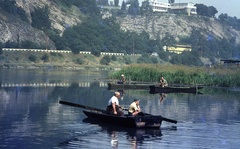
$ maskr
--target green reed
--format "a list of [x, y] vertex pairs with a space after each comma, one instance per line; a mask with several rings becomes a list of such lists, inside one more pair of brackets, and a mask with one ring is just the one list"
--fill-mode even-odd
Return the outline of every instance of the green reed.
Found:
[[120, 78], [121, 74], [125, 75], [127, 80], [135, 81], [154, 82], [159, 82], [160, 77], [164, 76], [164, 78], [168, 81], [169, 85], [174, 84], [194, 85], [199, 84], [213, 86], [240, 86], [240, 69], [236, 67], [233, 69], [222, 67], [221, 66], [208, 68], [204, 67], [191, 67], [179, 65], [161, 65], [141, 64], [132, 64], [134, 65], [127, 66], [122, 68], [121, 70], [113, 72], [109, 77], [113, 79], [117, 79]]

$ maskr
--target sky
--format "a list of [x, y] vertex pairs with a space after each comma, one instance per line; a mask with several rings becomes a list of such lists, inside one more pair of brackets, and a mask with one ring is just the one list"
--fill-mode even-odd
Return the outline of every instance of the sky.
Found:
[[[175, 0], [175, 3], [183, 3], [192, 2], [196, 4], [203, 4], [207, 6], [212, 6], [216, 8], [218, 12], [218, 14], [216, 16], [220, 15], [221, 13], [225, 13], [232, 17], [236, 16], [239, 20], [240, 18], [240, 0]], [[167, 0], [158, 0], [158, 1], [167, 3], [169, 1]], [[123, 0], [119, 0], [119, 5], [121, 6]], [[140, 4], [140, 6], [143, 0], [138, 0]]]

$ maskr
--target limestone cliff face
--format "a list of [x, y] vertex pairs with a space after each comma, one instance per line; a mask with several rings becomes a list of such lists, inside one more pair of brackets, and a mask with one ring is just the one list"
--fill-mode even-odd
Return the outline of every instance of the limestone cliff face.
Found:
[[[34, 28], [29, 24], [27, 22], [21, 21], [21, 20], [3, 12], [0, 12], [0, 42], [4, 43], [8, 41], [12, 41], [14, 42], [28, 40], [35, 42], [39, 44], [48, 44], [48, 48], [55, 49], [55, 45], [54, 44], [43, 31]], [[61, 33], [59, 34], [61, 35], [67, 27], [75, 25], [81, 22], [80, 17], [84, 17], [80, 12], [78, 8], [74, 7], [73, 7], [69, 10], [62, 10], [60, 6], [52, 0], [16, 0], [16, 2], [17, 6], [23, 8], [27, 15], [30, 22], [31, 24], [31, 15], [30, 15], [35, 9], [36, 8], [42, 8], [46, 6], [48, 6], [50, 11], [49, 18], [50, 16], [51, 24], [52, 28], [57, 30]]]
[[145, 31], [150, 34], [150, 38], [156, 39], [159, 35], [161, 39], [162, 38], [167, 34], [169, 34], [176, 38], [177, 41], [179, 37], [184, 36], [190, 36], [192, 30], [195, 29], [201, 29], [201, 34], [205, 35], [206, 36], [211, 35], [215, 37], [220, 39], [224, 37], [229, 39], [233, 37], [236, 37], [236, 44], [240, 44], [240, 31], [234, 29], [229, 26], [225, 26], [219, 23], [219, 22], [212, 18], [211, 19], [202, 17], [194, 16], [190, 16], [171, 14], [162, 14], [158, 15], [147, 16], [141, 16], [131, 17], [133, 16], [120, 17], [116, 18], [121, 25], [122, 30], [131, 30], [140, 33], [143, 31]]

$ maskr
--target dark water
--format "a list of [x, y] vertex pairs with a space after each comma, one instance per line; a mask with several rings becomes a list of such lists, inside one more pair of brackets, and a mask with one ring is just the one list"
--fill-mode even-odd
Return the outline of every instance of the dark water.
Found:
[[55, 148], [59, 149], [76, 148], [99, 148], [106, 149], [117, 148], [121, 149], [132, 148], [144, 149], [167, 148], [218, 148], [226, 148], [237, 149], [240, 145], [240, 88], [234, 88], [227, 89], [221, 88], [205, 88], [200, 91], [204, 94], [168, 94], [162, 101], [159, 94], [150, 94], [144, 90], [124, 90], [124, 95], [120, 102], [123, 105], [128, 105], [132, 102], [133, 98], [137, 97], [141, 99], [140, 103], [144, 112], [154, 114], [160, 114], [165, 117], [178, 120], [178, 124], [163, 122], [160, 130], [141, 130], [129, 129], [103, 124], [97, 124], [87, 119], [83, 113], [81, 108], [67, 106], [58, 104], [59, 100], [64, 100], [98, 108], [105, 109], [107, 102], [114, 92], [107, 89], [107, 81], [101, 80], [108, 75], [108, 72], [102, 71], [80, 70], [31, 70], [5, 69], [1, 70], [0, 107], [0, 148]]

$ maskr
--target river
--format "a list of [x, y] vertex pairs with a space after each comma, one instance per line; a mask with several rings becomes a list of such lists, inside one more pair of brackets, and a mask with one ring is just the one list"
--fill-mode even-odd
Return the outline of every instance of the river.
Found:
[[50, 69], [39, 70], [31, 69], [26, 70], [22, 69], [1, 69], [0, 105], [0, 148], [53, 148], [58, 149], [77, 148], [128, 149], [144, 149], [167, 148], [165, 149], [180, 148], [188, 148], [205, 149], [210, 148], [227, 149], [225, 148], [237, 149], [240, 145], [240, 88], [218, 88], [204, 87], [201, 91], [202, 94], [168, 94], [162, 99], [159, 94], [149, 94], [149, 90], [125, 90], [119, 104], [127, 106], [132, 102], [134, 98], [140, 98], [140, 104], [144, 112], [163, 116], [172, 119], [177, 120], [178, 124], [163, 122], [160, 130], [139, 130], [123, 128], [110, 125], [94, 123], [88, 120], [80, 108], [59, 104], [59, 100], [64, 100], [98, 108], [105, 109], [107, 103], [113, 94], [114, 90], [107, 90], [107, 84], [108, 80], [105, 79], [109, 72], [97, 70], [61, 70], [48, 68]]

